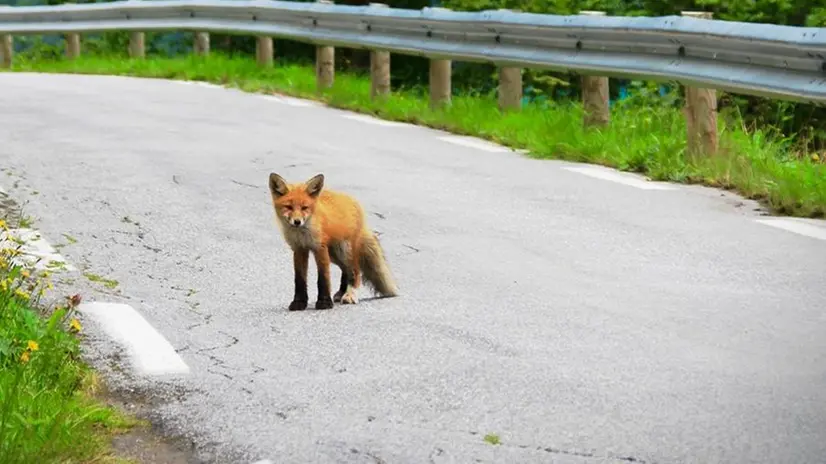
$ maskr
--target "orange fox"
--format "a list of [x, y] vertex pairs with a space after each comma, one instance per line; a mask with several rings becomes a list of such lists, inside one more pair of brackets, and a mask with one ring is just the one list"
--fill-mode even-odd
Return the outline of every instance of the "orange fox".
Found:
[[[385, 260], [383, 252], [377, 238], [367, 227], [364, 212], [358, 201], [346, 194], [323, 189], [324, 175], [320, 173], [303, 183], [289, 185], [279, 174], [271, 173], [269, 177], [269, 187], [279, 227], [285, 240], [293, 251], [294, 277], [294, 297], [289, 307], [290, 311], [305, 310], [308, 302], [307, 277], [309, 253], [313, 252], [318, 271], [318, 296], [315, 306], [316, 310], [333, 308], [333, 301], [349, 304], [357, 303], [357, 289], [361, 286], [361, 276], [382, 296], [397, 296], [397, 288]], [[330, 261], [339, 267], [342, 272], [339, 290], [331, 300], [330, 294], [331, 288]]]

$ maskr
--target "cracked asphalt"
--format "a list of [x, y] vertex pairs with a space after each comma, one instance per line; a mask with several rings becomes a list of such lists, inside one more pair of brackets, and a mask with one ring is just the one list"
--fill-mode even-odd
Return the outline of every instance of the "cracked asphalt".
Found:
[[[192, 445], [192, 462], [241, 463], [267, 459], [274, 463], [670, 462], [815, 463], [826, 457], [826, 242], [755, 223], [761, 214], [756, 204], [717, 190], [685, 186], [669, 191], [643, 190], [561, 169], [571, 163], [532, 160], [515, 153], [494, 153], [448, 143], [438, 131], [412, 127], [384, 127], [342, 117], [342, 110], [287, 105], [238, 91], [128, 78], [0, 73], [0, 158], [7, 171], [0, 184], [22, 203], [41, 232], [80, 271], [66, 275], [59, 289], [82, 293], [87, 300], [129, 303], [169, 340], [192, 370], [188, 377], [160, 379], [134, 377], [118, 347], [89, 324], [88, 356], [118, 391], [150, 404], [151, 418], [160, 431]], [[296, 181], [323, 171], [328, 187], [351, 192], [365, 204], [372, 227], [379, 232], [402, 296], [371, 301], [363, 291], [361, 304], [324, 311], [286, 312], [292, 293], [291, 257], [276, 228], [265, 181], [272, 170]], [[111, 280], [113, 289], [87, 279], [83, 273]], [[499, 436], [499, 446], [484, 441], [488, 434]]]

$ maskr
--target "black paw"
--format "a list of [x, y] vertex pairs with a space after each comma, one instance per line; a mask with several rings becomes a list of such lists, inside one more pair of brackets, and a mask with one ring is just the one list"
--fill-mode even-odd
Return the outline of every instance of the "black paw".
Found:
[[307, 301], [305, 300], [293, 300], [290, 305], [289, 307], [289, 311], [296, 311], [305, 310], [307, 307]]
[[326, 298], [319, 298], [316, 303], [315, 305], [315, 309], [329, 309], [333, 308], [333, 300], [328, 297]]

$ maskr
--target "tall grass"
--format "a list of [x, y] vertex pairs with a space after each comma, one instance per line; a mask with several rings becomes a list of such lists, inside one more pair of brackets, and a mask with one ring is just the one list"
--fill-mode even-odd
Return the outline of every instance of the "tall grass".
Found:
[[795, 152], [793, 140], [779, 136], [769, 129], [746, 130], [736, 114], [723, 114], [719, 121], [721, 153], [712, 157], [690, 157], [685, 154], [686, 131], [679, 101], [659, 98], [633, 98], [613, 104], [610, 126], [603, 129], [589, 129], [582, 126], [582, 106], [576, 102], [553, 103], [549, 105], [527, 104], [518, 112], [499, 112], [494, 94], [455, 96], [448, 107], [436, 111], [429, 108], [427, 91], [422, 89], [398, 89], [385, 101], [371, 101], [369, 77], [338, 72], [333, 88], [320, 92], [316, 90], [314, 69], [310, 66], [282, 63], [270, 68], [261, 68], [252, 59], [214, 54], [208, 57], [152, 58], [136, 60], [115, 56], [84, 57], [70, 62], [61, 58], [18, 59], [13, 70], [25, 71], [120, 75], [205, 81], [236, 87], [251, 92], [279, 93], [321, 100], [331, 106], [369, 113], [387, 119], [415, 123], [488, 139], [516, 148], [526, 149], [532, 157], [562, 159], [599, 164], [646, 174], [655, 180], [695, 183], [735, 190], [747, 197], [761, 201], [776, 213], [820, 218], [826, 215], [826, 164], [816, 155]]
[[23, 244], [8, 226], [4, 219], [0, 219], [0, 462], [5, 464], [61, 462], [65, 463], [102, 462], [110, 457], [111, 434], [129, 427], [134, 423], [113, 409], [102, 405], [94, 398], [95, 376], [80, 360], [80, 348], [77, 334], [82, 328], [73, 315], [80, 300], [79, 296], [68, 298], [64, 304], [49, 310], [38, 309], [41, 297], [51, 287], [48, 272], [39, 271], [20, 259]]

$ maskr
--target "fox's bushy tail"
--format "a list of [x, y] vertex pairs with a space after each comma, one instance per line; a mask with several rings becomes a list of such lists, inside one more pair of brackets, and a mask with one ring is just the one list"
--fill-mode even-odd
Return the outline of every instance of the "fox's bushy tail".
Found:
[[398, 290], [395, 282], [391, 274], [384, 256], [383, 250], [375, 234], [368, 230], [363, 233], [360, 248], [360, 268], [362, 275], [364, 281], [369, 284], [378, 293], [382, 296], [389, 297], [398, 296]]

